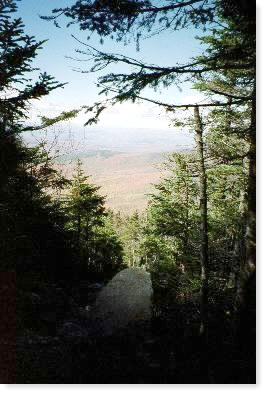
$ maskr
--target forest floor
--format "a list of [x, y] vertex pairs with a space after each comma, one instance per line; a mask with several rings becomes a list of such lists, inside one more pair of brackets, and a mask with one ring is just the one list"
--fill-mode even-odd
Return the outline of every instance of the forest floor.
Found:
[[185, 303], [165, 304], [161, 314], [157, 317], [150, 321], [133, 323], [113, 336], [105, 337], [95, 334], [91, 321], [84, 319], [82, 328], [90, 333], [84, 336], [74, 333], [68, 336], [46, 333], [39, 333], [30, 329], [26, 329], [17, 336], [16, 349], [16, 383], [32, 384], [169, 384], [233, 383], [255, 383], [255, 364], [249, 358], [248, 354], [242, 356], [235, 344], [229, 318], [223, 318], [223, 307], [216, 308], [212, 306], [208, 351], [198, 334], [199, 322], [196, 311], [197, 306], [190, 302]]

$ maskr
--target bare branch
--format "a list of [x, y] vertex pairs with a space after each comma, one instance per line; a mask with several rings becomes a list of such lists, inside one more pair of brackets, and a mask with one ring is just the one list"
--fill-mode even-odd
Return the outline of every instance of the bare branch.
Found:
[[[94, 61], [99, 62], [106, 62], [107, 64], [116, 63], [122, 63], [140, 68], [142, 70], [148, 70], [156, 73], [148, 73], [147, 76], [155, 76], [160, 77], [171, 73], [184, 74], [200, 74], [213, 71], [232, 70], [242, 70], [251, 68], [253, 65], [252, 63], [238, 64], [239, 63], [218, 65], [218, 68], [214, 65], [207, 66], [197, 69], [193, 67], [195, 67], [202, 64], [200, 60], [193, 63], [183, 65], [179, 65], [170, 67], [162, 67], [150, 64], [145, 63], [133, 58], [119, 54], [102, 52], [90, 45], [85, 43], [72, 35], [75, 40], [82, 45], [86, 46], [89, 49], [88, 53], [79, 51], [80, 53], [89, 55], [91, 56], [90, 60], [94, 59]], [[213, 60], [211, 57], [208, 61], [209, 65]], [[81, 71], [84, 73], [92, 72], [90, 71]]]
[[150, 7], [144, 8], [141, 10], [136, 11], [140, 14], [142, 13], [155, 12], [160, 12], [174, 10], [178, 8], [180, 8], [198, 3], [205, 2], [201, 0], [189, 0], [191, 1], [183, 2], [177, 2], [177, 4], [173, 5], [166, 6], [160, 7]]
[[253, 99], [253, 95], [246, 96], [238, 95], [234, 95], [223, 91], [219, 91], [219, 90], [208, 87], [208, 90], [216, 94], [222, 95], [226, 97], [232, 98], [245, 101], [248, 101]]

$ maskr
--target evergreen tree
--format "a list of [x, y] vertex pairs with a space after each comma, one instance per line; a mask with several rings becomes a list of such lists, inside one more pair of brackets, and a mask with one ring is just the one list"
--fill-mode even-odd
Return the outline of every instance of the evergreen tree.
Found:
[[124, 260], [124, 247], [122, 242], [117, 232], [113, 219], [113, 212], [108, 209], [106, 213], [107, 213], [103, 219], [103, 225], [96, 228], [95, 232], [94, 243], [94, 271], [100, 273], [101, 278], [103, 277], [104, 280], [108, 280], [112, 278], [118, 272], [126, 267]]
[[87, 0], [83, 1], [77, 1], [71, 6], [52, 10], [54, 15], [42, 19], [53, 20], [58, 27], [58, 19], [63, 15], [71, 19], [70, 24], [79, 24], [82, 30], [93, 31], [97, 32], [100, 37], [103, 44], [103, 38], [109, 36], [114, 40], [128, 42], [128, 36], [132, 37], [138, 44], [141, 37], [152, 34], [168, 29], [176, 30], [193, 25], [197, 26], [201, 24], [204, 25], [216, 15], [216, 11], [211, 1], [194, 0], [186, 1], [171, 1], [163, 0], [158, 3], [154, 0], [122, 0], [96, 1]]
[[74, 174], [64, 202], [64, 210], [67, 217], [66, 227], [72, 232], [74, 241], [76, 245], [78, 254], [85, 272], [92, 277], [106, 280], [111, 278], [117, 272], [123, 268], [123, 247], [113, 227], [111, 214], [105, 210], [105, 197], [101, 196], [98, 192], [100, 188], [88, 182], [89, 177], [84, 174], [81, 160], [78, 160], [76, 166]]
[[23, 129], [22, 119], [27, 118], [28, 105], [32, 99], [38, 99], [43, 96], [47, 95], [53, 90], [64, 85], [59, 83], [52, 77], [46, 73], [40, 73], [37, 81], [32, 83], [32, 77], [26, 76], [30, 73], [34, 73], [37, 69], [31, 65], [45, 41], [37, 42], [34, 37], [27, 35], [24, 31], [24, 25], [21, 18], [11, 18], [12, 14], [17, 10], [16, 2], [12, 0], [1, 0], [0, 5], [0, 62], [1, 72], [0, 85], [1, 97], [0, 101], [1, 123], [1, 133], [2, 137], [12, 135]]
[[194, 253], [193, 232], [196, 231], [198, 202], [198, 186], [194, 179], [194, 165], [191, 161], [195, 159], [192, 154], [185, 155], [176, 153], [173, 153], [163, 165], [164, 169], [171, 172], [154, 188], [159, 192], [152, 194], [150, 209], [156, 229], [155, 230], [159, 235], [175, 238], [176, 244], [176, 248], [174, 252], [175, 256], [175, 261], [177, 265], [184, 265], [184, 270], [189, 269], [190, 257], [197, 254]]
[[[227, 106], [225, 127], [228, 135], [241, 137], [242, 143], [248, 148], [245, 153], [248, 163], [248, 188], [247, 197], [245, 257], [241, 259], [241, 276], [237, 300], [239, 305], [245, 301], [244, 296], [244, 287], [249, 278], [255, 271], [256, 260], [255, 249], [255, 245], [256, 241], [255, 236], [256, 194], [255, 190], [256, 184], [256, 88], [255, 65], [255, 17], [252, 13], [249, 18], [239, 8], [239, 15], [235, 14], [228, 7], [224, 7], [220, 13], [221, 22], [225, 23], [225, 27], [211, 31], [213, 35], [202, 38], [203, 42], [209, 45], [205, 55], [198, 59], [205, 65], [210, 63], [219, 71], [212, 74], [206, 73], [200, 77], [201, 81], [197, 86], [207, 93], [211, 97], [218, 95], [227, 98]], [[235, 121], [236, 117], [242, 121], [238, 121], [235, 128]], [[237, 64], [237, 68], [227, 67], [235, 64]], [[235, 154], [239, 156], [240, 151]], [[223, 67], [223, 72], [220, 71]]]
[[233, 109], [229, 109], [228, 113], [219, 110], [215, 110], [208, 115], [207, 122], [210, 126], [207, 132], [206, 138], [208, 166], [209, 200], [211, 234], [211, 248], [210, 250], [212, 263], [215, 267], [219, 265], [226, 271], [238, 277], [240, 264], [244, 259], [245, 238], [247, 207], [247, 190], [248, 172], [247, 174], [249, 144], [246, 138], [242, 137], [244, 134], [249, 115], [248, 111], [244, 112]]
[[95, 227], [103, 225], [103, 218], [105, 214], [104, 202], [104, 198], [97, 193], [100, 187], [88, 183], [88, 176], [84, 175], [84, 172], [82, 168], [82, 162], [78, 160], [71, 184], [66, 203], [66, 209], [69, 222], [68, 227], [75, 232], [77, 243], [84, 242], [88, 243], [94, 232]]
[[[1, 247], [1, 269], [17, 271], [18, 286], [21, 279], [26, 281], [26, 276], [30, 274], [36, 274], [43, 279], [57, 279], [65, 277], [73, 267], [70, 253], [67, 249], [68, 236], [64, 229], [64, 216], [58, 204], [51, 199], [44, 191], [44, 187], [51, 186], [51, 177], [43, 173], [43, 158], [38, 150], [25, 148], [19, 136], [22, 131], [28, 128], [26, 123], [29, 112], [30, 104], [33, 100], [49, 94], [52, 90], [64, 86], [45, 73], [40, 73], [35, 82], [33, 76], [37, 70], [32, 64], [44, 42], [37, 42], [34, 37], [28, 36], [24, 31], [24, 26], [21, 18], [14, 18], [13, 14], [17, 11], [17, 3], [12, 0], [0, 0], [0, 66], [1, 70], [0, 83], [0, 175], [1, 179], [0, 190], [0, 223], [2, 228], [0, 237]], [[54, 174], [54, 181], [57, 175], [47, 164], [45, 169]]]

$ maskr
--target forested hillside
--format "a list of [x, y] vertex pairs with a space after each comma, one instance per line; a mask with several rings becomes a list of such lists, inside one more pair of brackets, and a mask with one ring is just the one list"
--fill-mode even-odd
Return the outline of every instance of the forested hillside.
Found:
[[[106, 151], [94, 151], [87, 153], [75, 153], [82, 161], [84, 172], [90, 176], [90, 180], [97, 185], [100, 186], [101, 194], [106, 196], [106, 207], [111, 209], [122, 214], [132, 214], [136, 210], [143, 212], [147, 206], [148, 200], [148, 194], [151, 194], [153, 184], [158, 182], [161, 174], [160, 165], [167, 153], [141, 153], [133, 152], [129, 153]], [[76, 159], [69, 160], [69, 157], [64, 157], [63, 162], [61, 159], [58, 166], [67, 178], [71, 178], [73, 172], [76, 164]]]
[[[51, 16], [41, 16], [48, 23], [55, 22], [56, 28], [66, 23], [70, 30], [75, 25], [88, 35], [97, 34], [102, 45], [99, 50], [76, 38], [80, 63], [86, 66], [78, 71], [87, 74], [100, 72], [97, 83], [100, 90], [97, 101], [62, 113], [55, 117], [40, 116], [38, 125], [31, 125], [31, 104], [64, 87], [67, 81], [58, 81], [43, 70], [36, 68], [35, 61], [46, 42], [27, 35], [27, 27], [16, 15], [20, 0], [0, 0], [0, 179], [0, 249], [1, 279], [0, 283], [1, 323], [0, 349], [2, 356], [0, 383], [79, 383], [234, 384], [256, 384], [256, 86], [255, 63], [255, 12], [249, 2], [232, 0], [155, 1], [151, 0], [76, 1], [63, 8], [50, 10]], [[192, 147], [166, 155], [133, 153], [97, 153], [72, 161], [67, 174], [63, 171], [55, 152], [42, 143], [30, 148], [21, 137], [27, 131], [35, 133], [78, 116], [81, 112], [87, 116], [86, 126], [97, 123], [108, 108], [128, 101], [132, 103], [148, 102], [158, 107], [174, 128], [188, 131], [193, 139]], [[119, 53], [107, 52], [104, 39], [135, 46], [141, 54], [141, 41], [170, 30], [177, 40], [179, 30], [198, 29], [202, 53], [186, 62], [160, 66]], [[188, 83], [205, 98], [196, 102], [164, 101], [163, 90], [172, 89], [181, 90]], [[125, 194], [127, 198], [123, 211], [110, 203], [113, 197], [120, 207]], [[116, 195], [112, 184], [123, 184]], [[160, 170], [155, 172], [152, 165], [159, 162]], [[143, 196], [143, 185], [148, 195]]]

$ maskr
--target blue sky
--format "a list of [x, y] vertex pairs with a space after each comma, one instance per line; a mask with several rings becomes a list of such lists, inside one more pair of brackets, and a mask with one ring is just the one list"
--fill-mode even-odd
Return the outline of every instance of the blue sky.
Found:
[[[99, 98], [97, 96], [98, 90], [95, 85], [96, 79], [99, 74], [83, 74], [73, 71], [73, 67], [77, 67], [81, 64], [65, 57], [67, 56], [77, 56], [74, 50], [82, 47], [70, 36], [73, 34], [80, 39], [87, 43], [87, 32], [80, 32], [77, 25], [67, 29], [65, 26], [67, 21], [62, 19], [60, 22], [62, 29], [56, 28], [52, 22], [48, 22], [39, 18], [39, 15], [49, 15], [52, 9], [57, 7], [74, 4], [74, 1], [64, 0], [23, 0], [19, 3], [19, 8], [18, 13], [22, 18], [25, 24], [25, 31], [29, 34], [34, 35], [38, 40], [49, 39], [42, 51], [40, 51], [35, 64], [55, 77], [61, 82], [70, 82], [64, 89], [53, 92], [40, 107], [50, 103], [52, 107], [64, 107], [67, 109], [84, 104], [90, 104]], [[166, 32], [141, 42], [141, 51], [137, 52], [134, 42], [127, 46], [122, 43], [116, 43], [109, 39], [105, 40], [104, 45], [100, 45], [99, 38], [95, 33], [89, 41], [90, 44], [102, 50], [124, 54], [156, 64], [163, 65], [174, 65], [176, 62], [183, 63], [192, 56], [198, 54], [201, 50], [199, 42], [194, 39], [194, 35], [201, 33], [194, 29], [190, 29], [185, 31], [175, 32]], [[185, 88], [181, 96], [177, 89], [166, 90], [160, 98], [169, 101], [176, 101], [181, 97], [197, 94]], [[85, 67], [87, 63], [80, 63]]]
[[[77, 25], [66, 28], [68, 20], [64, 19], [59, 21], [61, 28], [57, 28], [53, 23], [40, 19], [39, 15], [51, 15], [51, 9], [75, 4], [75, 0], [21, 0], [18, 4], [18, 15], [24, 20], [26, 34], [35, 36], [37, 40], [47, 40], [35, 61], [34, 65], [54, 76], [60, 82], [69, 82], [63, 89], [55, 90], [48, 96], [34, 102], [30, 114], [30, 121], [34, 124], [38, 123], [38, 116], [42, 115], [52, 117], [59, 115], [63, 111], [78, 108], [83, 105], [90, 105], [99, 100], [96, 84], [99, 73], [84, 74], [73, 71], [75, 67], [83, 66], [89, 68], [89, 64], [76, 62], [65, 56], [80, 57], [74, 49], [84, 49], [71, 37], [71, 33], [79, 39], [103, 51], [123, 54], [146, 62], [163, 66], [175, 65], [177, 63], [183, 63], [202, 52], [200, 42], [193, 37], [204, 34], [196, 29], [181, 30], [177, 32], [171, 31], [166, 31], [149, 39], [142, 40], [140, 44], [140, 52], [136, 52], [136, 44], [133, 42], [125, 47], [123, 43], [119, 43], [106, 38], [103, 45], [99, 44], [100, 38], [95, 34], [87, 41], [88, 32], [80, 31]], [[115, 146], [120, 149], [127, 144], [131, 145], [133, 150], [140, 151], [144, 148], [141, 135], [144, 135], [151, 148], [155, 151], [166, 150], [171, 151], [181, 146], [192, 145], [192, 137], [187, 132], [175, 129], [170, 123], [170, 119], [161, 108], [146, 102], [138, 104], [125, 103], [108, 109], [101, 115], [99, 124], [95, 126], [83, 127], [88, 115], [82, 114], [69, 122], [54, 126], [55, 130], [49, 130], [48, 135], [55, 133], [59, 135], [58, 140], [64, 150], [77, 148], [87, 150], [100, 148], [111, 149]], [[175, 103], [190, 103], [200, 101], [203, 97], [188, 86], [184, 85], [181, 92], [175, 87], [156, 93], [149, 91], [144, 95], [153, 98], [157, 98], [161, 101]], [[34, 137], [26, 134], [26, 141], [31, 143], [34, 138], [38, 141], [47, 139], [47, 134], [34, 133]], [[119, 72], [128, 72], [130, 70], [118, 67], [114, 69]], [[161, 144], [167, 134], [168, 142]], [[94, 134], [95, 128], [99, 134]], [[130, 134], [134, 130], [138, 132]], [[111, 132], [106, 134], [107, 129]], [[101, 74], [106, 73], [105, 69]]]

